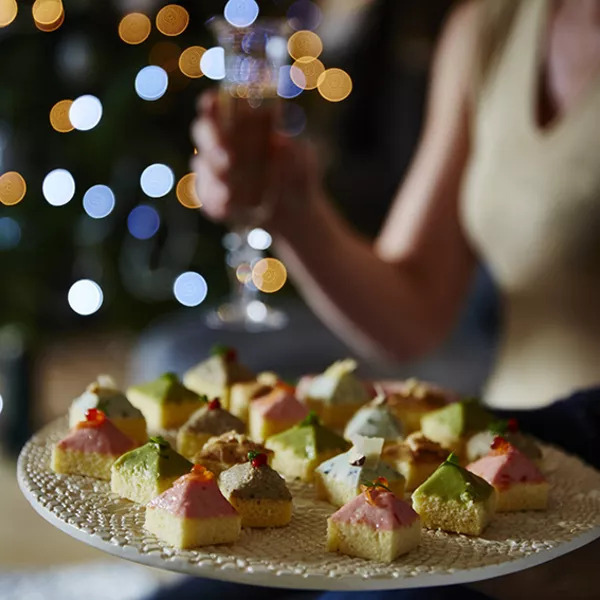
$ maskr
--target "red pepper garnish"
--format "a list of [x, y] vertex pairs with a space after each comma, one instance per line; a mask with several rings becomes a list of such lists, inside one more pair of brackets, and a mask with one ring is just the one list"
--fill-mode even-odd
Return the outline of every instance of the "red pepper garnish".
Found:
[[373, 506], [377, 506], [376, 501], [372, 494], [378, 487], [386, 491], [391, 492], [389, 487], [389, 483], [386, 478], [382, 477], [378, 477], [372, 482], [368, 484], [361, 484], [361, 489], [365, 494], [366, 501]]
[[89, 408], [86, 412], [85, 416], [87, 420], [78, 423], [78, 428], [95, 427], [102, 425], [106, 419], [105, 413], [99, 409], [93, 408]]
[[286, 392], [292, 395], [296, 394], [295, 393], [295, 387], [282, 380], [278, 380], [275, 386], [276, 388]]
[[191, 470], [190, 475], [195, 479], [202, 481], [210, 481], [214, 479], [214, 473], [210, 471], [201, 465], [194, 465]]
[[259, 468], [267, 464], [267, 456], [265, 453], [261, 453], [254, 451], [250, 451], [248, 454], [248, 458], [253, 468]]
[[518, 422], [516, 418], [509, 418], [507, 422], [507, 431], [511, 433], [515, 433], [519, 431], [519, 427]]
[[497, 454], [502, 454], [507, 453], [511, 446], [509, 442], [504, 438], [500, 436], [496, 436], [493, 441], [491, 445], [491, 449]]
[[208, 403], [208, 409], [211, 410], [217, 410], [221, 409], [221, 404], [219, 398], [215, 398], [209, 402]]

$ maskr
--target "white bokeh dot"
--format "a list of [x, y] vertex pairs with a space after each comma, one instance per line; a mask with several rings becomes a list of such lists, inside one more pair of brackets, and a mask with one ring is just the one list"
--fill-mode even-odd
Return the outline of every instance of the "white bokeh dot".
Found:
[[147, 167], [142, 173], [140, 180], [140, 184], [143, 191], [146, 195], [152, 198], [159, 198], [164, 196], [170, 192], [173, 187], [175, 179], [173, 171], [166, 165], [160, 163], [156, 163]]
[[245, 27], [249, 27], [257, 19], [259, 12], [259, 6], [255, 0], [229, 0], [225, 6], [224, 11], [224, 17], [233, 26], [242, 28]]
[[69, 110], [69, 119], [74, 128], [81, 131], [87, 131], [93, 129], [100, 122], [103, 111], [102, 105], [99, 99], [92, 95], [83, 95], [74, 100]]
[[47, 174], [43, 181], [42, 188], [43, 195], [47, 202], [53, 206], [61, 206], [67, 204], [73, 197], [75, 193], [75, 182], [73, 177], [70, 172], [64, 169], [55, 169]]
[[68, 295], [68, 303], [72, 310], [78, 314], [83, 316], [87, 316], [92, 314], [99, 310], [103, 302], [103, 293], [101, 287], [95, 282], [89, 279], [81, 279], [73, 284], [69, 290]]
[[203, 302], [207, 296], [208, 288], [206, 281], [198, 272], [189, 271], [181, 274], [176, 278], [173, 287], [173, 293], [178, 302], [187, 307], [193, 307], [197, 306]]
[[208, 49], [201, 57], [200, 67], [205, 76], [209, 78], [209, 79], [218, 80], [224, 79], [226, 74], [225, 69], [225, 55], [224, 48], [217, 46]]
[[111, 189], [105, 185], [95, 185], [88, 189], [84, 195], [83, 200], [83, 206], [86, 213], [91, 217], [95, 219], [100, 219], [109, 215], [115, 207], [115, 196]]
[[267, 316], [267, 309], [266, 305], [262, 302], [258, 300], [254, 300], [249, 302], [246, 308], [246, 313], [249, 319], [255, 322], [261, 322], [265, 320]]
[[166, 71], [158, 66], [152, 65], [142, 68], [138, 73], [135, 80], [135, 90], [139, 97], [147, 101], [155, 101], [159, 99], [166, 93], [168, 86], [168, 75]]
[[265, 230], [261, 228], [254, 228], [248, 233], [247, 238], [248, 245], [252, 248], [258, 250], [265, 250], [270, 247], [272, 242], [272, 238], [270, 234]]

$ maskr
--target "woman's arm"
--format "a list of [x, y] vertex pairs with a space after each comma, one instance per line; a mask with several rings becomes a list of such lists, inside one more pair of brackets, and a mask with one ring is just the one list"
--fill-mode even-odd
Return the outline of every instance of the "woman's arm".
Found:
[[[404, 359], [423, 353], [441, 341], [453, 323], [465, 295], [474, 266], [474, 260], [461, 228], [459, 216], [459, 188], [469, 152], [469, 118], [473, 64], [476, 56], [479, 25], [479, 5], [472, 1], [457, 8], [446, 25], [436, 52], [425, 129], [417, 154], [406, 178], [397, 195], [384, 227], [374, 246], [354, 233], [322, 196], [314, 181], [312, 201], [294, 206], [293, 201], [281, 203], [271, 224], [278, 252], [308, 303], [341, 336], [364, 352], [380, 351]], [[308, 168], [305, 175], [315, 178], [315, 169]]]

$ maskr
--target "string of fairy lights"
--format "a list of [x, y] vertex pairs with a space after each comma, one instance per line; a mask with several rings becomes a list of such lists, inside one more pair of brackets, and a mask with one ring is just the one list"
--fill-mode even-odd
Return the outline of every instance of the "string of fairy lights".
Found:
[[[352, 80], [346, 72], [336, 67], [327, 68], [320, 59], [324, 45], [315, 30], [322, 19], [319, 7], [309, 0], [296, 0], [287, 11], [288, 24], [294, 32], [287, 40], [279, 39], [292, 62], [279, 68], [276, 95], [286, 99], [294, 98], [304, 92], [315, 90], [327, 101], [340, 102], [352, 92]], [[196, 45], [182, 49], [172, 41], [164, 41], [154, 45], [150, 53], [150, 64], [141, 66], [132, 83], [132, 91], [143, 101], [155, 103], [174, 87], [175, 75], [192, 80], [204, 77], [220, 81], [226, 77], [224, 48], [217, 46], [206, 48]], [[190, 14], [182, 5], [168, 4], [159, 9], [154, 18], [141, 12], [132, 12], [124, 15], [117, 25], [118, 36], [124, 44], [136, 46], [147, 42], [154, 26], [159, 33], [171, 39], [182, 34], [190, 25]], [[144, 168], [139, 179], [140, 190], [150, 199], [164, 198], [174, 190], [176, 199], [185, 209], [196, 210], [202, 206], [196, 191], [196, 174], [186, 172], [177, 181], [173, 168], [161, 163], [153, 163]], [[88, 132], [101, 124], [104, 109], [101, 98], [85, 93], [77, 98], [59, 100], [49, 109], [49, 124], [57, 132], [66, 135], [73, 131]], [[245, 285], [252, 286], [265, 293], [274, 293], [282, 288], [288, 278], [285, 266], [277, 259], [268, 257], [236, 265], [236, 278]], [[76, 180], [68, 168], [60, 167], [46, 173], [42, 183], [42, 196], [52, 207], [66, 206], [76, 195]], [[104, 296], [101, 286], [92, 279], [84, 278], [73, 282], [66, 295], [71, 310], [83, 316], [94, 314], [102, 307]], [[185, 271], [175, 277], [172, 287], [174, 297], [184, 306], [197, 306], [205, 300], [209, 289], [205, 278], [197, 272]], [[157, 233], [161, 225], [161, 218], [157, 209], [149, 204], [139, 204], [127, 214], [127, 228], [130, 235], [137, 240], [148, 240]], [[103, 219], [112, 213], [118, 201], [112, 189], [106, 184], [95, 184], [82, 194], [82, 208], [90, 219]], [[66, 21], [65, 9], [61, 0], [35, 0], [31, 8], [32, 19], [37, 29], [45, 33], [56, 32]], [[259, 16], [260, 8], [255, 0], [230, 0], [224, 5], [223, 16], [230, 26], [242, 29], [250, 27]], [[13, 170], [0, 174], [0, 203], [7, 207], [19, 204], [28, 194], [27, 182], [22, 174]], [[19, 11], [17, 0], [0, 0], [0, 28], [9, 27], [15, 20]], [[264, 229], [254, 228], [247, 235], [248, 246], [259, 251], [267, 250], [271, 244], [271, 236]], [[303, 127], [304, 114], [295, 114], [301, 108], [290, 105], [291, 134], [299, 133]], [[248, 88], [242, 84], [231, 87], [230, 94], [242, 98], [248, 97]], [[251, 317], [260, 320], [264, 304], [257, 302]], [[9, 226], [8, 222], [0, 224], [6, 230]]]

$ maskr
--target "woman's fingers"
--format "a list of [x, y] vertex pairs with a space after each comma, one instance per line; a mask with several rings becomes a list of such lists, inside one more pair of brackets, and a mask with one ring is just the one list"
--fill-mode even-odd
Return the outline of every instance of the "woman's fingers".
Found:
[[202, 156], [198, 155], [192, 159], [191, 165], [196, 175], [196, 189], [198, 197], [202, 204], [202, 210], [208, 217], [216, 221], [222, 221], [228, 219], [231, 215], [231, 198], [230, 189], [228, 185], [216, 175], [212, 167]]
[[220, 174], [224, 174], [231, 166], [231, 158], [226, 146], [219, 132], [215, 121], [207, 117], [202, 117], [193, 123], [192, 132], [192, 136], [200, 155], [211, 164], [214, 170]]

